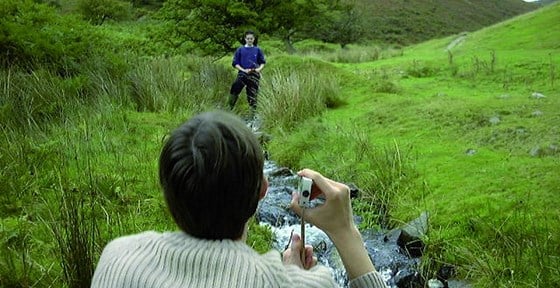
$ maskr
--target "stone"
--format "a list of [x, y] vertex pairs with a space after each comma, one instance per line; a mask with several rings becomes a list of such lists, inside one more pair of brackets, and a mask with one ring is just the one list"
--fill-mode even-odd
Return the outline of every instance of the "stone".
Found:
[[466, 155], [471, 156], [475, 154], [476, 154], [477, 151], [474, 149], [470, 148], [466, 150], [465, 153]]
[[500, 123], [501, 121], [499, 117], [498, 116], [494, 116], [490, 118], [489, 121], [492, 125], [496, 125]]
[[472, 285], [463, 281], [454, 280], [450, 280], [449, 282], [448, 280], [448, 288], [471, 288], [472, 286]]
[[429, 279], [428, 282], [428, 287], [431, 288], [444, 288], [445, 286], [442, 282], [436, 279]]
[[418, 272], [414, 270], [406, 268], [405, 269], [399, 270], [395, 275], [393, 278], [394, 282], [395, 283], [397, 287], [417, 288], [421, 288], [424, 286], [420, 285], [420, 276]]
[[397, 240], [397, 244], [403, 249], [407, 252], [410, 257], [418, 257], [422, 256], [425, 248], [425, 246], [421, 239], [426, 235], [428, 228], [428, 220], [429, 216], [427, 212], [423, 212], [418, 218], [410, 222], [403, 227], [399, 236]]
[[361, 190], [353, 183], [349, 183], [345, 184], [350, 188], [350, 196], [351, 198], [355, 198], [359, 197]]
[[292, 172], [292, 170], [282, 167], [284, 168], [279, 168], [270, 172], [269, 176], [272, 177], [282, 177], [293, 176], [295, 173]]
[[546, 96], [541, 93], [537, 92], [533, 92], [531, 95], [532, 98], [539, 99], [546, 98]]

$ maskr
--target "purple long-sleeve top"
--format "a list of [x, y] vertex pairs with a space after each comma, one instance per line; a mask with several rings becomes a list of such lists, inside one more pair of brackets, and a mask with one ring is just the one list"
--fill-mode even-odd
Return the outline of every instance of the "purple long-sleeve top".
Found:
[[233, 58], [232, 65], [234, 67], [238, 65], [245, 69], [251, 69], [258, 68], [262, 64], [266, 63], [265, 57], [262, 51], [259, 47], [255, 46], [242, 46], [237, 49], [235, 53]]

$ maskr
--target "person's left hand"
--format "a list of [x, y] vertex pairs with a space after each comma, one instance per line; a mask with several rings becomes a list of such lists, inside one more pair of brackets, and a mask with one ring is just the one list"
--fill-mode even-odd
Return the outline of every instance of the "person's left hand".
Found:
[[283, 264], [287, 265], [291, 264], [307, 270], [313, 267], [317, 264], [317, 258], [313, 256], [313, 247], [310, 245], [305, 245], [305, 258], [302, 262], [301, 255], [302, 243], [301, 238], [298, 234], [294, 233], [291, 239], [291, 244], [282, 254]]

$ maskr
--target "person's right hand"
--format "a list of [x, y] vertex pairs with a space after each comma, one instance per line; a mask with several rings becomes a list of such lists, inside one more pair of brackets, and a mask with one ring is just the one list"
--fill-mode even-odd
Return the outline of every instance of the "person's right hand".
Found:
[[[366, 250], [360, 233], [354, 224], [350, 196], [350, 188], [346, 185], [326, 178], [316, 171], [305, 169], [297, 173], [298, 175], [307, 177], [313, 180], [311, 195], [325, 196], [325, 203], [319, 206], [312, 208], [306, 208], [304, 219], [313, 224], [325, 232], [335, 245], [344, 265], [349, 278], [351, 280], [370, 272], [375, 271], [375, 267]], [[298, 193], [294, 193], [292, 199], [290, 206], [298, 215], [302, 215], [302, 210], [298, 203], [299, 197]]]
[[[350, 190], [347, 185], [334, 181], [323, 176], [317, 172], [309, 169], [305, 169], [298, 172], [298, 176], [304, 176], [313, 180], [312, 195], [323, 196], [326, 200], [324, 204], [313, 208], [307, 208], [305, 212], [304, 220], [316, 226], [332, 237], [340, 233], [346, 233], [350, 229], [354, 229], [353, 215], [350, 198]], [[290, 205], [292, 210], [297, 214], [301, 216], [302, 208], [297, 204], [300, 196], [298, 193], [293, 193], [292, 200]]]

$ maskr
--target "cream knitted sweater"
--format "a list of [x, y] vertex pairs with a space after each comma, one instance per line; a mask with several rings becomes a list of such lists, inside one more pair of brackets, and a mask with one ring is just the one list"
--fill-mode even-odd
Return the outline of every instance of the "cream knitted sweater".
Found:
[[[181, 232], [158, 233], [154, 232], [144, 232], [139, 234], [118, 238], [109, 243], [104, 249], [94, 274], [91, 287], [98, 288], [132, 287], [136, 288], [153, 287], [161, 288], [168, 287], [213, 287], [217, 288], [230, 287], [338, 287], [334, 281], [329, 269], [321, 265], [317, 265], [308, 271], [301, 269], [294, 265], [283, 265], [278, 251], [271, 251], [262, 255], [257, 253], [243, 242], [230, 240], [212, 241], [198, 239]], [[386, 287], [379, 274], [374, 272], [362, 276], [350, 282], [350, 287]]]

